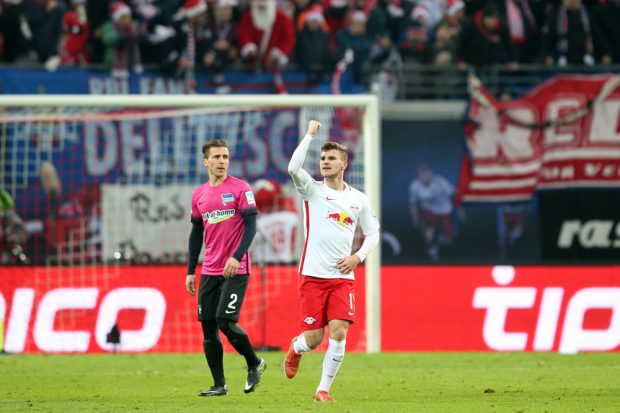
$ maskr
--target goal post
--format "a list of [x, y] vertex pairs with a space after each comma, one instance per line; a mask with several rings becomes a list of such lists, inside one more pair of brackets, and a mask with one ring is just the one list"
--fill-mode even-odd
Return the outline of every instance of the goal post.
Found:
[[[249, 110], [299, 108], [300, 117], [296, 120], [300, 140], [307, 126], [307, 118], [313, 117], [323, 109], [332, 111], [331, 118], [337, 120], [341, 114], [335, 108], [357, 111], [361, 138], [355, 149], [361, 157], [354, 160], [355, 167], [360, 168], [359, 181], [351, 181], [352, 185], [365, 192], [379, 220], [381, 216], [381, 169], [380, 160], [381, 142], [379, 101], [376, 95], [232, 95], [228, 96], [202, 95], [17, 95], [0, 95], [0, 151], [6, 155], [0, 156], [0, 184], [11, 192], [19, 183], [19, 174], [28, 174], [28, 166], [21, 165], [21, 159], [8, 160], [13, 143], [6, 141], [11, 132], [6, 129], [13, 122], [23, 122], [25, 130], [32, 124], [48, 122], [54, 127], [56, 120], [76, 122], [92, 119], [122, 119], [133, 116], [140, 116], [144, 119], [161, 116], [150, 111], [167, 111], [166, 116], [198, 116], [209, 113], [207, 121], [230, 122], [222, 119], [220, 112]], [[380, 243], [368, 256], [365, 262], [366, 286], [366, 352], [373, 353], [381, 351], [381, 316], [380, 289], [381, 247]], [[39, 155], [21, 155], [25, 163], [36, 163], [38, 170], [45, 166], [45, 159]], [[83, 223], [74, 230], [82, 233], [91, 230]], [[172, 140], [178, 137], [172, 129], [167, 145], [176, 145]], [[186, 155], [187, 159], [193, 160], [197, 154], [193, 152]], [[38, 131], [36, 137], [43, 136], [46, 132]], [[210, 130], [204, 124], [201, 131]], [[145, 182], [133, 181], [137, 186]], [[324, 130], [322, 134], [328, 134], [330, 130]], [[307, 160], [305, 166], [309, 166], [311, 160]], [[155, 163], [155, 159], [150, 159], [149, 163]], [[64, 133], [61, 128], [56, 134]], [[51, 138], [49, 145], [55, 144]], [[263, 150], [273, 150], [267, 146]], [[120, 114], [115, 111], [127, 111]]]

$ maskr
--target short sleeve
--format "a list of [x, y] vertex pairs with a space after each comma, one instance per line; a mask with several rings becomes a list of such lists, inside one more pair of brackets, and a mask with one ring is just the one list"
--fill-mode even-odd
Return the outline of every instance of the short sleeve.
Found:
[[242, 216], [255, 214], [258, 212], [257, 209], [254, 194], [250, 186], [245, 182], [243, 182], [237, 195], [238, 203], [238, 208]]

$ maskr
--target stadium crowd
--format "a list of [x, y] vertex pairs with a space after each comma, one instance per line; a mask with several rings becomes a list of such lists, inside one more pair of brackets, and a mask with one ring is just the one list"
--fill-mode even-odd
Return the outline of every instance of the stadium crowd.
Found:
[[130, 71], [141, 72], [146, 64], [155, 67], [168, 75], [183, 78], [191, 90], [196, 70], [211, 71], [218, 92], [228, 92], [224, 73], [231, 68], [241, 67], [257, 71], [273, 71], [276, 91], [285, 92], [281, 71], [290, 64], [307, 73], [311, 82], [326, 81], [350, 68], [356, 80], [362, 81], [368, 65], [379, 65], [391, 59], [428, 64], [480, 68], [500, 63], [515, 69], [521, 64], [535, 63], [550, 66], [620, 64], [620, 0], [126, 0], [0, 0], [0, 55], [3, 62], [11, 64], [43, 64], [50, 72], [62, 65], [107, 64], [115, 76], [126, 76]]

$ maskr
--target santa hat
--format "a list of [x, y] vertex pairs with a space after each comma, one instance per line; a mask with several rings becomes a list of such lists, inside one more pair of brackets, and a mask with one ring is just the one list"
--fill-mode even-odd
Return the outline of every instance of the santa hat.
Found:
[[126, 15], [131, 15], [131, 10], [125, 3], [121, 2], [116, 2], [112, 4], [111, 9], [111, 16], [113, 21], [116, 22], [122, 17]]
[[452, 16], [454, 15], [465, 8], [465, 3], [461, 0], [449, 0], [448, 3], [447, 14], [448, 16]]
[[309, 22], [315, 21], [321, 23], [325, 21], [323, 14], [318, 11], [312, 11], [308, 13], [306, 17], [306, 21]]
[[184, 14], [187, 18], [191, 18], [196, 16], [206, 11], [208, 6], [204, 0], [185, 0], [182, 7]]
[[341, 8], [348, 7], [349, 3], [348, 4], [348, 0], [329, 0], [329, 5], [334, 8]]
[[238, 5], [238, 1], [236, 0], [217, 0], [215, 4], [219, 7], [227, 7], [227, 6], [231, 7], [235, 7]]
[[359, 10], [358, 10], [354, 12], [351, 17], [351, 23], [355, 23], [358, 22], [362, 23], [366, 23], [367, 19], [367, 17], [365, 13]]

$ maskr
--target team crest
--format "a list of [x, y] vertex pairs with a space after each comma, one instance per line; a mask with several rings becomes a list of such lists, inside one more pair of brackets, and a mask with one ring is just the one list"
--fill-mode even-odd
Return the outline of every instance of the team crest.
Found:
[[223, 205], [227, 205], [227, 203], [233, 203], [234, 201], [234, 197], [232, 193], [225, 193], [227, 194], [222, 194], [221, 197], [223, 204]]
[[317, 320], [313, 317], [310, 316], [305, 318], [304, 322], [309, 325], [313, 324], [313, 323]]

